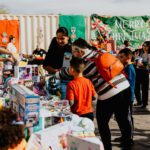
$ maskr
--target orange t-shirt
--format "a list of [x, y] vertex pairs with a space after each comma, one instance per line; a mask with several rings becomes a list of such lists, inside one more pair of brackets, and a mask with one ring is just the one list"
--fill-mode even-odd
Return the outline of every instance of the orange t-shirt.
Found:
[[71, 108], [72, 112], [77, 114], [80, 115], [81, 115], [93, 112], [92, 107], [92, 96], [96, 96], [96, 92], [92, 83], [90, 80], [84, 77], [79, 77], [77, 78], [76, 78], [68, 83], [67, 88], [66, 99], [69, 100], [74, 100], [74, 104]]

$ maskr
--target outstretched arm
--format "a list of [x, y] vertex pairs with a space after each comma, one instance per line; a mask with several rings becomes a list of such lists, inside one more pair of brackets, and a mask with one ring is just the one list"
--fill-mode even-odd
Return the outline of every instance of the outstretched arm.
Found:
[[[12, 57], [12, 58], [15, 63], [16, 59], [13, 54], [14, 53], [12, 53], [6, 49], [5, 49], [1, 47], [0, 48], [0, 54], [6, 54]], [[6, 60], [3, 61], [9, 61], [7, 58]], [[11, 61], [13, 60], [9, 60]]]
[[1, 47], [0, 48], [0, 53], [2, 54], [6, 54], [12, 56], [13, 54], [9, 51], [8, 50]]
[[11, 58], [0, 58], [0, 61], [7, 62], [5, 61], [9, 61], [13, 63], [16, 62]]
[[57, 79], [66, 80], [72, 80], [73, 78], [73, 76], [69, 74], [69, 68], [62, 68], [62, 69], [56, 72], [55, 76]]
[[50, 73], [52, 73], [52, 74], [57, 72], [58, 71], [60, 70], [58, 69], [54, 69], [53, 67], [49, 66], [43, 66], [44, 69]]

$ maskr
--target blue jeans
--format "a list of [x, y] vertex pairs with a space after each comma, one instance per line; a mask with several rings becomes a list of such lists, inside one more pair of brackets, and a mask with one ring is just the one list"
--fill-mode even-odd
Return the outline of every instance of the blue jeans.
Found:
[[69, 81], [67, 80], [62, 80], [60, 83], [60, 87], [61, 95], [61, 99], [66, 99], [66, 88]]

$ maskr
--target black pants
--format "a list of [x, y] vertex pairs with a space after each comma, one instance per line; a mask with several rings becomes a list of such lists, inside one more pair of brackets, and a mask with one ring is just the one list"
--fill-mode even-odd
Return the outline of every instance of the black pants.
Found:
[[148, 100], [149, 84], [149, 75], [148, 70], [144, 69], [146, 70], [142, 69], [136, 69], [136, 79], [135, 90], [135, 94], [137, 102], [137, 103], [142, 104], [145, 106], [148, 105]]
[[131, 137], [133, 140], [134, 134], [134, 124], [133, 111], [133, 102], [130, 102], [129, 116], [129, 121], [131, 125]]
[[131, 127], [130, 123], [128, 119], [129, 109], [130, 103], [130, 99], [131, 95], [130, 88], [127, 89], [112, 97], [106, 100], [98, 100], [97, 102], [97, 106], [96, 115], [99, 131], [102, 141], [104, 145], [105, 150], [112, 150], [111, 139], [111, 135], [109, 125], [109, 121], [113, 113], [115, 114], [116, 120], [118, 124], [122, 134], [123, 142], [127, 142], [131, 140]]
[[90, 113], [85, 114], [79, 116], [81, 117], [85, 117], [91, 119], [93, 122], [94, 118], [94, 114], [92, 112]]

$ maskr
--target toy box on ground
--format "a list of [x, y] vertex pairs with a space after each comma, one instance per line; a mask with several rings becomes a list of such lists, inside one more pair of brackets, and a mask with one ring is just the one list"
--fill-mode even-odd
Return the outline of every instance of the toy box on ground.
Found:
[[10, 86], [10, 100], [11, 98], [13, 108], [17, 111], [21, 119], [25, 122], [26, 126], [32, 126], [38, 124], [39, 118], [39, 106], [40, 108], [39, 99], [41, 98], [23, 85], [15, 84]]

